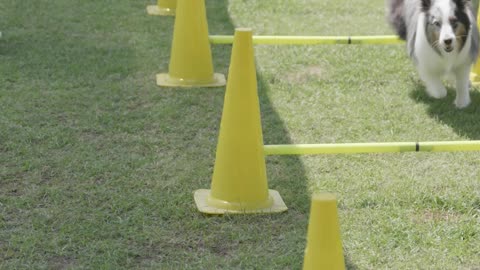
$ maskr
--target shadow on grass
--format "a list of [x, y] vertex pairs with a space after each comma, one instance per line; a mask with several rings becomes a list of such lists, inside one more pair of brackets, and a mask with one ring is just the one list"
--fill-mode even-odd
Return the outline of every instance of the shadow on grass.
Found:
[[447, 97], [440, 99], [433, 99], [426, 93], [424, 85], [418, 81], [415, 82], [416, 88], [410, 93], [410, 97], [416, 101], [428, 105], [427, 112], [431, 117], [453, 128], [454, 131], [459, 135], [467, 137], [472, 140], [480, 140], [480, 125], [478, 125], [478, 121], [480, 118], [480, 93], [477, 87], [471, 89], [470, 93], [472, 102], [466, 109], [457, 109], [454, 104], [455, 94], [455, 88], [448, 88], [448, 92]]
[[[110, 13], [120, 12], [115, 5], [111, 6], [107, 4], [100, 5], [86, 2], [76, 5], [67, 1], [55, 3], [42, 1], [27, 3], [18, 1], [14, 3], [6, 3], [6, 9], [10, 14], [9, 18], [3, 26], [9, 26], [2, 31], [4, 36], [0, 44], [0, 54], [7, 58], [7, 60], [13, 59], [8, 80], [13, 83], [17, 80], [36, 80], [51, 84], [59, 81], [63, 83], [73, 82], [80, 86], [84, 86], [98, 79], [106, 79], [113, 74], [117, 79], [126, 77], [132, 70], [132, 64], [135, 58], [134, 50], [128, 42], [128, 37], [111, 31], [109, 17], [104, 11], [110, 9]], [[73, 10], [71, 6], [77, 6]]]
[[[28, 154], [12, 151], [13, 159], [32, 161], [28, 171], [10, 179], [23, 187], [42, 186], [37, 188], [19, 190], [20, 195], [0, 194], [15, 202], [7, 205], [13, 212], [6, 217], [18, 233], [12, 234], [7, 230], [14, 252], [9, 259], [14, 266], [14, 259], [24, 260], [35, 268], [53, 268], [61, 253], [79, 268], [130, 268], [175, 269], [251, 268], [299, 269], [302, 265], [310, 203], [306, 174], [299, 157], [267, 157], [269, 188], [278, 190], [289, 208], [288, 212], [276, 215], [206, 217], [195, 210], [192, 193], [195, 188], [209, 188], [224, 93], [223, 89], [166, 89], [155, 86], [155, 74], [168, 68], [173, 19], [148, 17], [145, 13], [147, 3], [122, 1], [110, 6], [111, 2], [61, 0], [55, 1], [8, 1], [9, 16], [0, 43], [0, 55], [7, 65], [1, 65], [3, 93], [22, 106], [5, 102], [9, 114], [4, 117], [13, 123], [19, 119], [35, 133], [45, 133], [37, 140], [17, 140], [23, 133], [8, 132], [4, 139], [12, 145], [40, 149]], [[265, 144], [291, 143], [288, 132], [268, 96], [268, 83], [258, 74], [258, 87]], [[206, 0], [210, 34], [232, 34], [235, 28], [228, 13], [228, 1]], [[231, 46], [212, 46], [215, 72], [227, 74], [231, 50]], [[47, 220], [36, 217], [30, 205], [40, 205], [55, 217]], [[48, 175], [46, 180], [39, 183], [35, 180], [42, 174]], [[27, 224], [42, 224], [34, 231]], [[75, 248], [63, 250], [67, 241]], [[21, 99], [13, 91], [25, 93]], [[25, 253], [23, 243], [31, 243]], [[355, 268], [346, 257], [348, 268]], [[20, 165], [11, 166], [21, 171]], [[58, 145], [57, 139], [66, 143]]]

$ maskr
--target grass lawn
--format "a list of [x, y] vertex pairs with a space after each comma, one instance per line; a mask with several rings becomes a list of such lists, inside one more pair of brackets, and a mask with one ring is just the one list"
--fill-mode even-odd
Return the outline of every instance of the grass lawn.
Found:
[[[282, 214], [206, 216], [197, 211], [193, 201], [193, 190], [210, 187], [225, 88], [201, 89], [171, 89], [156, 87], [154, 74], [168, 70], [174, 18], [146, 16], [145, 7], [157, 1], [38, 0], [34, 1], [2, 0], [0, 6], [0, 91], [0, 269], [302, 269], [311, 193], [321, 191], [335, 192], [339, 200], [339, 214], [346, 264], [349, 269], [480, 269], [480, 153], [422, 153], [267, 157], [268, 186], [279, 191], [290, 210]], [[275, 46], [259, 45], [255, 47], [264, 138], [265, 144], [480, 140], [480, 94], [478, 89], [472, 89], [472, 105], [464, 110], [455, 110], [453, 88], [445, 100], [433, 100], [428, 97], [402, 45], [363, 46], [349, 45], [321, 46]], [[310, 35], [362, 35], [393, 34], [384, 21], [384, 0], [277, 0], [206, 0], [210, 34], [232, 34], [235, 27], [252, 27], [255, 34]], [[231, 49], [228, 45], [212, 46], [215, 71], [227, 74]]]

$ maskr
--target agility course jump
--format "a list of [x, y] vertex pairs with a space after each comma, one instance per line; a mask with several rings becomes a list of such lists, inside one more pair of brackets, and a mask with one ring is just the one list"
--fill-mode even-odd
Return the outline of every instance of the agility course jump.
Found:
[[264, 153], [266, 156], [275, 155], [308, 155], [331, 154], [354, 154], [377, 153], [392, 153], [415, 152], [448, 152], [471, 151], [480, 151], [480, 141], [439, 141], [435, 142], [400, 142], [378, 143], [355, 143], [333, 144], [301, 144], [279, 145], [264, 145]]
[[[350, 154], [371, 153], [434, 152], [480, 151], [480, 141], [419, 142], [359, 143], [327, 144], [264, 145], [261, 125], [253, 44], [394, 44], [403, 42], [396, 36], [366, 36], [322, 37], [294, 36], [254, 36], [250, 28], [236, 28], [234, 36], [209, 36], [204, 0], [193, 1], [179, 0], [177, 4], [169, 72], [157, 75], [157, 84], [161, 86], [174, 87], [202, 87], [226, 85], [225, 97], [211, 188], [196, 191], [194, 196], [198, 211], [210, 214], [239, 213], [270, 213], [286, 211], [287, 207], [277, 191], [268, 189], [266, 174], [265, 156], [278, 155]], [[233, 44], [228, 79], [226, 83], [223, 75], [214, 73], [211, 54], [210, 43], [219, 44]], [[480, 63], [473, 69], [477, 73]]]
[[[480, 151], [480, 141], [434, 142], [351, 143], [347, 144], [281, 145], [263, 145], [263, 137], [261, 129], [253, 44], [394, 44], [402, 42], [397, 36], [359, 36], [327, 37], [289, 36], [253, 36], [251, 29], [237, 29], [234, 36], [209, 36], [204, 0], [193, 1], [181, 0], [176, 1], [158, 0], [159, 5], [175, 4], [176, 13], [171, 55], [168, 73], [157, 74], [157, 84], [161, 86], [174, 87], [199, 87], [222, 86], [226, 83], [223, 75], [214, 73], [213, 68], [210, 44], [233, 44], [232, 53], [219, 138], [217, 148], [217, 153], [211, 191], [207, 190], [196, 192], [195, 199], [200, 211], [213, 214], [236, 213], [281, 212], [287, 209], [277, 191], [268, 190], [265, 168], [265, 155], [336, 154], [413, 152]], [[474, 68], [474, 74], [480, 74], [480, 62]]]
[[[265, 158], [269, 155], [318, 154], [388, 153], [399, 152], [480, 151], [480, 141], [422, 142], [362, 143], [336, 144], [264, 145], [254, 57], [252, 33], [250, 29], [238, 28], [235, 33], [228, 78], [221, 121], [212, 180], [210, 189], [202, 189], [194, 191], [194, 200], [199, 211], [208, 214], [217, 214], [276, 213], [286, 211], [287, 207], [277, 191], [268, 189]], [[345, 269], [345, 264], [340, 234], [340, 229], [335, 195], [330, 194], [313, 194], [311, 201], [311, 206], [307, 236], [307, 244], [304, 255], [303, 269]]]
[[253, 38], [251, 29], [238, 28], [235, 32], [231, 60], [218, 141], [211, 190], [197, 190], [194, 197], [198, 208], [201, 212], [212, 214], [235, 213], [269, 213], [286, 211], [287, 208], [278, 192], [273, 190], [268, 190], [266, 171], [265, 157], [275, 155], [347, 154], [376, 153], [433, 152], [480, 151], [480, 141], [410, 142], [368, 143], [316, 144], [264, 145], [257, 88], [256, 71], [253, 47]]
[[[347, 44], [377, 45], [399, 44], [405, 42], [395, 35], [360, 36], [275, 36], [267, 35], [263, 36], [257, 35], [252, 36], [253, 44], [260, 45], [324, 45]], [[227, 35], [210, 35], [209, 39], [212, 44], [233, 44], [233, 36]]]
[[[228, 35], [209, 35], [205, 4], [203, 0], [194, 1], [168, 0], [157, 0], [157, 5], [147, 6], [147, 12], [152, 15], [175, 15], [174, 31], [168, 72], [156, 74], [157, 86], [186, 88], [199, 87], [223, 87], [226, 83], [223, 74], [214, 73], [210, 44], [233, 44], [234, 36]], [[405, 42], [395, 35], [348, 36], [286, 36], [258, 35], [252, 36], [253, 44], [276, 45], [337, 45], [342, 44], [379, 45], [399, 44]], [[478, 60], [471, 73], [471, 81], [474, 86], [480, 84], [480, 62]], [[477, 5], [479, 1], [474, 1]]]
[[[208, 36], [204, 4], [204, 0], [193, 1], [197, 6], [187, 5], [187, 0], [178, 0], [169, 73], [157, 75], [157, 83], [164, 86], [191, 87], [221, 86], [225, 81], [222, 75], [214, 75], [209, 44], [233, 44], [229, 72], [219, 133], [212, 179], [210, 189], [202, 189], [194, 191], [194, 200], [199, 211], [208, 214], [217, 214], [276, 213], [286, 211], [287, 207], [277, 191], [268, 189], [265, 157], [272, 155], [341, 154], [371, 153], [434, 152], [480, 151], [480, 141], [419, 142], [363, 143], [328, 144], [264, 145], [262, 132], [253, 44], [282, 44], [303, 45], [326, 44], [395, 44], [403, 42], [396, 36], [295, 37], [291, 36], [253, 36], [250, 28], [236, 28], [234, 36]], [[312, 199], [304, 262], [304, 269], [345, 269], [341, 243], [335, 196], [330, 194], [315, 195]], [[192, 48], [192, 44], [201, 44], [200, 49]], [[201, 31], [191, 31], [198, 28], [199, 24]]]

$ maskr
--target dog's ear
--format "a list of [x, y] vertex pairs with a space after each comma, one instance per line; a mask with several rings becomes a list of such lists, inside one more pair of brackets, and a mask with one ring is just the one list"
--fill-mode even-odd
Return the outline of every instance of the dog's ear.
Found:
[[469, 5], [473, 2], [470, 0], [462, 0], [461, 3], [462, 1], [463, 5]]
[[469, 0], [453, 0], [453, 1], [456, 5], [459, 10], [462, 10], [466, 7], [464, 6], [468, 6], [471, 5], [471, 1]]
[[[427, 12], [430, 9], [432, 0], [421, 0], [421, 8], [423, 12]], [[462, 1], [464, 0], [460, 0]]]

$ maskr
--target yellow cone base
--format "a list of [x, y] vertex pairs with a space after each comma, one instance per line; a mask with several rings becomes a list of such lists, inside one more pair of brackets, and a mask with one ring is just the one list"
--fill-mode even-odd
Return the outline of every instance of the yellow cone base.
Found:
[[222, 74], [215, 73], [212, 80], [208, 82], [202, 82], [190, 80], [180, 79], [171, 77], [169, 74], [166, 73], [156, 74], [157, 86], [176, 87], [183, 87], [187, 88], [192, 87], [220, 87], [226, 85], [226, 80], [224, 75]]
[[[229, 209], [224, 208], [220, 208], [216, 206], [210, 205], [208, 201], [210, 194], [210, 190], [205, 189], [201, 189], [194, 192], [194, 197], [198, 210], [203, 213], [210, 214], [241, 214], [274, 213], [284, 212], [288, 209], [280, 195], [277, 191], [273, 190], [269, 190], [269, 197], [273, 200], [273, 204], [267, 208], [251, 209], [243, 209], [239, 206], [232, 204], [230, 205]], [[230, 209], [232, 208], [238, 208], [236, 209]]]
[[162, 16], [175, 16], [176, 11], [175, 9], [167, 8], [161, 8], [157, 6], [159, 5], [149, 5], [151, 6], [147, 6], [147, 14], [151, 15]]

